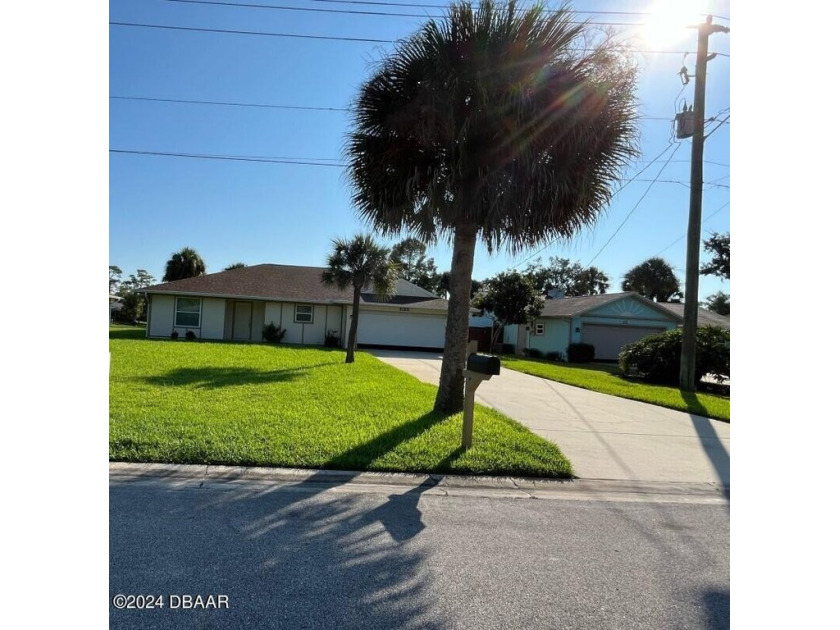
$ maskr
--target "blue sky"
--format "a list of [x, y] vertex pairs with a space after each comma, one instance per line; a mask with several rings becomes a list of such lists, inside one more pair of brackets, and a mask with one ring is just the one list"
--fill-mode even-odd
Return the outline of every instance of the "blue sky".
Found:
[[[390, 43], [201, 32], [110, 24], [109, 63], [109, 261], [128, 274], [141, 267], [161, 279], [166, 260], [184, 245], [197, 249], [212, 272], [234, 262], [323, 265], [332, 238], [367, 230], [350, 205], [351, 190], [342, 167], [341, 146], [350, 127], [350, 114], [345, 111], [369, 73], [372, 62], [393, 49]], [[635, 24], [656, 25], [664, 15], [662, 7], [680, 6], [691, 16], [692, 6], [723, 18], [729, 17], [729, 2], [656, 4], [650, 0], [574, 2], [573, 8], [594, 22], [608, 22], [639, 51], [675, 51], [679, 54], [638, 51], [642, 156], [625, 174], [638, 177], [621, 190], [593, 228], [584, 231], [570, 242], [555, 242], [517, 254], [477, 252], [473, 276], [479, 280], [513, 267], [521, 269], [538, 257], [559, 256], [598, 266], [611, 278], [611, 291], [618, 291], [623, 273], [647, 258], [660, 255], [673, 265], [683, 282], [690, 179], [690, 140], [674, 141], [670, 119], [684, 103], [693, 103], [693, 82], [684, 89], [677, 75], [685, 53], [696, 50], [696, 31], [673, 23], [663, 36]], [[297, 0], [259, 0], [264, 5], [315, 10], [304, 11], [163, 0], [111, 0], [109, 21], [136, 24], [393, 41], [415, 31], [429, 16], [440, 15], [440, 0], [393, 0], [424, 7]], [[729, 121], [716, 129], [706, 141], [702, 233], [729, 232]], [[730, 57], [720, 56], [709, 63], [706, 115], [723, 120], [729, 114]], [[276, 163], [146, 155], [121, 151], [277, 159], [308, 164]], [[713, 277], [701, 277], [699, 299], [719, 290], [729, 293], [729, 283]], [[451, 249], [444, 241], [429, 249], [440, 270], [449, 269]], [[730, 34], [713, 34], [710, 49], [728, 55]], [[237, 103], [232, 105], [174, 103], [167, 100]], [[351, 11], [412, 14], [408, 16], [358, 14]], [[693, 75], [694, 54], [684, 60]]]

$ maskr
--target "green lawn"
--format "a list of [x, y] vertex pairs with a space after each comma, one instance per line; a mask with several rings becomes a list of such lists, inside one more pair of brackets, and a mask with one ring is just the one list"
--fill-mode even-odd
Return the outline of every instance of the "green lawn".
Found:
[[559, 382], [611, 395], [640, 401], [728, 422], [730, 418], [730, 400], [726, 397], [704, 393], [689, 394], [682, 392], [676, 387], [653, 385], [627, 380], [621, 377], [618, 366], [603, 364], [574, 364], [560, 363], [515, 357], [506, 355], [502, 357], [502, 365], [507, 368]]
[[460, 450], [461, 414], [447, 416], [431, 411], [437, 390], [361, 351], [354, 364], [344, 364], [345, 352], [320, 348], [143, 339], [143, 329], [111, 327], [110, 408], [109, 457], [115, 461], [256, 465], [355, 470], [429, 472], [552, 477], [571, 477], [571, 464], [556, 447], [498, 412], [476, 405], [473, 447], [465, 453]]

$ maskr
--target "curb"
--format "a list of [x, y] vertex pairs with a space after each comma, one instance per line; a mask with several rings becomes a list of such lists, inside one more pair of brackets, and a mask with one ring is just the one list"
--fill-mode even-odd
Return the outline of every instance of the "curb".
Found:
[[109, 462], [109, 479], [111, 483], [154, 482], [169, 482], [198, 486], [225, 484], [267, 486], [309, 486], [315, 489], [354, 489], [388, 490], [425, 488], [429, 494], [448, 495], [466, 495], [593, 500], [653, 501], [667, 502], [729, 503], [729, 487], [716, 484], [700, 483], [592, 479], [558, 479], [378, 472], [363, 472], [359, 471], [181, 464]]

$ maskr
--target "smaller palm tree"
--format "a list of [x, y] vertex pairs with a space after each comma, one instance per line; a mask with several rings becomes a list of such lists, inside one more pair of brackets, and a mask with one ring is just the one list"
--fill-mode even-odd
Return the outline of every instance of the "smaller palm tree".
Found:
[[204, 261], [194, 249], [186, 247], [180, 251], [173, 254], [169, 261], [167, 261], [163, 281], [166, 282], [199, 276], [205, 274], [206, 270]]
[[396, 266], [389, 258], [389, 248], [376, 243], [370, 235], [357, 235], [350, 239], [333, 238], [333, 249], [327, 260], [327, 268], [322, 275], [322, 283], [344, 289], [353, 286], [353, 299], [351, 321], [345, 363], [354, 363], [359, 316], [359, 309], [361, 294], [364, 288], [372, 285], [377, 297], [384, 299], [393, 295], [398, 275]]

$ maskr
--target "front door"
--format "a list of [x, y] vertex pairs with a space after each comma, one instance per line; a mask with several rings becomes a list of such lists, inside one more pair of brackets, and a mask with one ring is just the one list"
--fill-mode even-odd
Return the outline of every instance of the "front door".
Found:
[[252, 303], [248, 302], [235, 302], [234, 308], [233, 325], [233, 331], [232, 338], [235, 340], [251, 340], [252, 314]]

